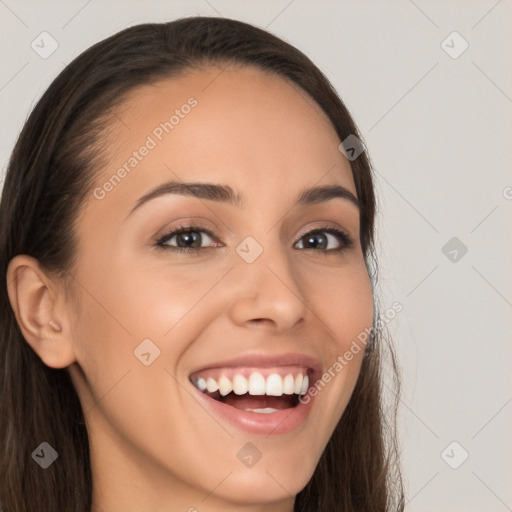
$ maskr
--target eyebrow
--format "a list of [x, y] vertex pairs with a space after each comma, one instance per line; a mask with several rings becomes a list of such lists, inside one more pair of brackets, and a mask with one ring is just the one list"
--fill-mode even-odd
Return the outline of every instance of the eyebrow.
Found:
[[[149, 201], [167, 194], [175, 194], [188, 196], [220, 202], [232, 205], [240, 208], [244, 208], [244, 200], [242, 195], [234, 191], [230, 186], [217, 184], [193, 182], [188, 183], [172, 181], [158, 186], [140, 198], [130, 212], [128, 216], [141, 206]], [[321, 203], [334, 198], [340, 198], [348, 200], [359, 209], [360, 207], [359, 201], [355, 195], [343, 186], [337, 185], [326, 185], [303, 190], [298, 196], [293, 206], [304, 206]]]

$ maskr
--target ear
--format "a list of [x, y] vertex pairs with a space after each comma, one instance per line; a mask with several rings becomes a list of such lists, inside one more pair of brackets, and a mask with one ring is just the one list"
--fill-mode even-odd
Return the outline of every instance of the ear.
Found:
[[[63, 291], [52, 279], [48, 277], [40, 267], [37, 260], [27, 255], [17, 255], [9, 263], [7, 271], [7, 286], [9, 299], [22, 335], [34, 351], [47, 366], [54, 368], [64, 368], [72, 364], [76, 361], [73, 347], [69, 322], [67, 321]], [[58, 304], [64, 304], [59, 309]]]

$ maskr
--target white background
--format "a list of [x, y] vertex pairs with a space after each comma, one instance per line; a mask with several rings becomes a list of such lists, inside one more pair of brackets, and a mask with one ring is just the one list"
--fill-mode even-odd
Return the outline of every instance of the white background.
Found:
[[[328, 76], [355, 118], [370, 151], [376, 172], [379, 201], [379, 244], [382, 303], [385, 309], [398, 300], [405, 309], [389, 324], [399, 354], [404, 383], [400, 419], [408, 511], [512, 511], [512, 402], [510, 333], [512, 305], [511, 239], [512, 209], [511, 191], [512, 133], [512, 1], [314, 1], [117, 1], [26, 1], [0, 0], [1, 67], [0, 86], [1, 121], [0, 156], [3, 172], [18, 133], [34, 103], [61, 69], [90, 45], [126, 27], [148, 21], [167, 21], [194, 14], [233, 17], [267, 29], [303, 50]], [[56, 52], [43, 60], [30, 45], [45, 30], [59, 43]], [[456, 263], [445, 257], [441, 248], [455, 236], [469, 249]], [[453, 440], [459, 444], [448, 449], [445, 459], [456, 465], [465, 449], [470, 457], [457, 469], [452, 469], [440, 455]], [[465, 43], [451, 32], [457, 31], [470, 47], [456, 59], [444, 52], [441, 43], [454, 55]]]

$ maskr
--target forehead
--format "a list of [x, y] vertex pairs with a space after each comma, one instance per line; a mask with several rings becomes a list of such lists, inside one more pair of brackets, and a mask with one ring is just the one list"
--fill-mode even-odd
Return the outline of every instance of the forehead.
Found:
[[279, 76], [246, 66], [237, 68], [207, 68], [187, 71], [179, 76], [140, 87], [132, 91], [113, 112], [108, 148], [109, 165], [99, 173], [98, 184], [104, 183], [119, 169], [124, 168], [123, 178], [109, 198], [110, 207], [114, 207], [116, 202], [114, 196], [132, 203], [145, 191], [165, 181], [176, 180], [227, 183], [251, 202], [279, 197], [284, 199], [288, 189], [295, 199], [296, 190], [311, 186], [338, 183], [356, 194], [349, 163], [338, 149], [339, 139], [331, 123], [320, 107], [302, 90]]

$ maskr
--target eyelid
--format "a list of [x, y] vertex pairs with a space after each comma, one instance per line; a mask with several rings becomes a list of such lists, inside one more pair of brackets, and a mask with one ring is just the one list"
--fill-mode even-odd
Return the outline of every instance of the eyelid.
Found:
[[347, 230], [337, 225], [331, 224], [326, 223], [327, 221], [322, 225], [304, 228], [300, 233], [297, 239], [297, 241], [307, 234], [313, 232], [320, 231], [335, 230], [343, 233], [347, 236], [350, 236]]
[[153, 240], [159, 240], [172, 232], [181, 229], [199, 229], [205, 231], [213, 236], [220, 237], [220, 232], [216, 223], [207, 217], [191, 215], [193, 216], [184, 216], [173, 219], [165, 224], [163, 228], [159, 229], [155, 235], [152, 236]]

